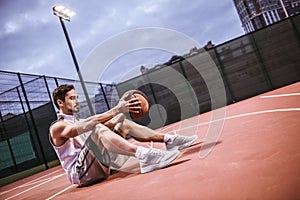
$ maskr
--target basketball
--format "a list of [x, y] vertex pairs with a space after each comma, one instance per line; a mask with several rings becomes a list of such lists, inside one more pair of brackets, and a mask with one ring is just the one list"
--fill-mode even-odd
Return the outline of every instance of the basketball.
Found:
[[146, 114], [148, 112], [149, 108], [149, 104], [146, 96], [142, 93], [138, 91], [139, 92], [135, 92], [130, 96], [131, 100], [133, 98], [138, 98], [141, 103], [140, 102], [141, 109], [139, 113], [134, 113], [130, 112], [130, 115], [132, 119], [136, 119], [140, 118]]

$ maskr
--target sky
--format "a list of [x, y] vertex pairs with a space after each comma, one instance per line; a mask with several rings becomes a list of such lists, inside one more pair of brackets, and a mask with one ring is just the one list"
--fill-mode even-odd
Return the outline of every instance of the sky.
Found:
[[[79, 66], [81, 67], [94, 49], [108, 40], [127, 31], [150, 27], [172, 30], [185, 35], [194, 40], [202, 47], [211, 40], [216, 46], [244, 34], [241, 24], [232, 0], [129, 0], [125, 1], [117, 0], [63, 0], [0, 0], [0, 69], [6, 71], [75, 79], [77, 75], [74, 65], [59, 19], [53, 15], [52, 7], [56, 5], [62, 5], [77, 13], [69, 22], [65, 22]], [[122, 73], [138, 68], [142, 65], [149, 67], [167, 62], [173, 53], [156, 50], [142, 49], [122, 56], [110, 63], [109, 69], [99, 81], [106, 83], [119, 82]], [[112, 48], [118, 48], [120, 44], [115, 44]], [[139, 71], [134, 71], [133, 75], [138, 75]]]

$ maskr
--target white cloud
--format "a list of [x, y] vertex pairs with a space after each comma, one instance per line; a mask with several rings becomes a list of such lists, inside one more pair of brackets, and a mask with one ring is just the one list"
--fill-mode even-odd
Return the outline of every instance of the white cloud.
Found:
[[149, 14], [157, 11], [158, 7], [157, 3], [156, 3], [152, 1], [147, 1], [144, 5], [140, 6], [137, 7], [137, 10], [140, 10], [147, 14]]
[[9, 22], [7, 22], [4, 26], [4, 32], [5, 34], [16, 33], [14, 32], [18, 31], [19, 27], [17, 24], [11, 21]]

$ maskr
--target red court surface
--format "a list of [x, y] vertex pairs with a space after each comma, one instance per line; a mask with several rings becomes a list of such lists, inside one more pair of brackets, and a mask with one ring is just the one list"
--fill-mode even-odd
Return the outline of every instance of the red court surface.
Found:
[[[212, 141], [204, 141], [211, 124], [212, 112], [202, 114], [184, 121], [173, 124], [163, 128], [161, 132], [167, 132], [175, 130], [182, 134], [191, 134], [197, 132], [199, 137], [196, 143], [182, 152], [181, 156], [169, 167], [146, 174], [130, 173], [122, 171], [111, 175], [107, 180], [91, 186], [80, 188], [69, 184], [61, 168], [57, 167], [9, 185], [0, 188], [0, 199], [123, 199], [205, 199], [281, 199], [300, 199], [300, 82], [245, 100], [226, 107], [226, 114], [219, 138], [216, 144]], [[200, 152], [211, 150], [205, 157], [199, 158]], [[179, 126], [183, 123], [186, 125], [184, 130]], [[154, 147], [164, 147], [160, 144], [154, 144]], [[136, 160], [128, 160], [134, 163]]]

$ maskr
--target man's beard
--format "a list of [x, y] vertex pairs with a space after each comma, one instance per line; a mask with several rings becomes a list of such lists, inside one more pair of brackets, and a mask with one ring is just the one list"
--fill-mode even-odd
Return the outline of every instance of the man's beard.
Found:
[[79, 111], [79, 107], [78, 106], [74, 106], [74, 108], [68, 110], [68, 112], [73, 113], [78, 113]]
[[69, 112], [74, 113], [78, 113], [80, 111], [78, 110], [71, 110], [70, 108]]

